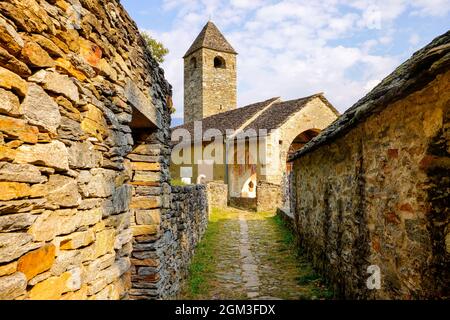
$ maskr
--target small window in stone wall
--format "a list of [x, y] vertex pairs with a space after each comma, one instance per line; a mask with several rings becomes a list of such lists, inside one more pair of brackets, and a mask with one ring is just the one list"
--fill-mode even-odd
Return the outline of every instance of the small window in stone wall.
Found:
[[197, 68], [197, 59], [194, 57], [192, 57], [190, 61], [190, 74], [193, 75]]
[[192, 57], [190, 61], [191, 69], [193, 70], [197, 68], [197, 59], [194, 57]]
[[226, 63], [224, 59], [222, 57], [218, 56], [214, 58], [214, 67], [217, 68], [226, 69]]

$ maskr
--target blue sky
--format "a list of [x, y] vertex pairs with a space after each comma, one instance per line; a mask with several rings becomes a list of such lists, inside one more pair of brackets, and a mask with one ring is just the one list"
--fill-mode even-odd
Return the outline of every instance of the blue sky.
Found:
[[183, 112], [183, 56], [208, 19], [212, 19], [238, 52], [238, 105], [242, 106], [274, 96], [281, 96], [283, 100], [293, 99], [323, 91], [327, 97], [342, 113], [363, 96], [402, 62], [437, 36], [450, 29], [450, 0], [324, 0], [318, 1], [292, 0], [123, 0], [121, 2], [141, 29], [147, 31], [167, 46], [170, 52], [162, 66], [165, 70], [166, 77], [174, 88], [174, 101], [177, 111], [174, 116], [174, 124], [180, 123]]

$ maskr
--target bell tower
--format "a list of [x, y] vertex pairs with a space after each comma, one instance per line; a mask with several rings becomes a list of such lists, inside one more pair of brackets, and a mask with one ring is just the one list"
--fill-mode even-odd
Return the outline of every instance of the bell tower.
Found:
[[237, 108], [237, 83], [236, 60], [237, 53], [225, 38], [213, 22], [209, 21], [204, 27], [191, 46], [183, 58], [184, 60], [184, 124], [197, 120], [219, 113], [231, 110]]

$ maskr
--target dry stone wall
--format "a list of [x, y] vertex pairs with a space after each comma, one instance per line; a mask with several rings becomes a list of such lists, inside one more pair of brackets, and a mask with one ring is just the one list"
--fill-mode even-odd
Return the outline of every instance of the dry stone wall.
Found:
[[[402, 93], [402, 87], [393, 90], [392, 86], [402, 86], [402, 81], [394, 77], [408, 78], [408, 93], [390, 103], [360, 122], [343, 135], [318, 146], [311, 142], [295, 161], [295, 217], [297, 232], [302, 246], [312, 259], [315, 266], [334, 284], [336, 291], [340, 296], [348, 298], [406, 299], [429, 298], [449, 298], [450, 261], [449, 238], [449, 150], [450, 76], [448, 60], [445, 56], [450, 35], [447, 34], [413, 57], [412, 61], [405, 64], [384, 81], [393, 81], [391, 86], [379, 87], [366, 99], [376, 99], [376, 94], [385, 99]], [[367, 271], [369, 265], [377, 265], [381, 270], [381, 289], [369, 290], [365, 282], [370, 275]], [[421, 89], [411, 93], [415, 85], [414, 81], [430, 81]], [[435, 76], [439, 70], [447, 70]], [[367, 109], [359, 113], [360, 118]]]
[[212, 207], [221, 208], [225, 208], [227, 207], [228, 197], [228, 185], [222, 182], [218, 181], [214, 181], [212, 182], [208, 182], [206, 187], [209, 207], [211, 209]]
[[166, 271], [168, 280], [166, 286], [165, 292], [168, 297], [174, 297], [179, 291], [183, 282], [187, 275], [188, 267], [194, 252], [194, 250], [206, 230], [208, 223], [208, 201], [205, 185], [172, 186], [171, 205], [170, 213], [172, 221], [170, 233], [166, 233], [167, 249]]
[[259, 181], [257, 186], [256, 209], [258, 212], [271, 211], [276, 210], [276, 208], [280, 207], [282, 203], [282, 188], [279, 184], [274, 184], [262, 181]]
[[[118, 1], [94, 0], [3, 0], [0, 4], [0, 299], [114, 299], [142, 297], [138, 283], [160, 278], [159, 271], [165, 264], [157, 259], [165, 244], [161, 239], [173, 225], [167, 214], [170, 209], [170, 188], [168, 184], [170, 86], [165, 80], [163, 72], [149, 55], [136, 26]], [[153, 297], [164, 295], [165, 283], [161, 283]]]

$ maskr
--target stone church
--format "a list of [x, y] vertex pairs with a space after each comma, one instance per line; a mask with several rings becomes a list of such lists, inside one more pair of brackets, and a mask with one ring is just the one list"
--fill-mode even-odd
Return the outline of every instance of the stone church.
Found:
[[[172, 142], [176, 145], [172, 154], [172, 162], [170, 167], [172, 179], [181, 180], [187, 183], [196, 183], [203, 180], [216, 186], [222, 185], [219, 191], [221, 195], [228, 194], [228, 204], [258, 210], [272, 210], [283, 203], [288, 204], [281, 190], [287, 174], [290, 170], [287, 158], [335, 120], [340, 114], [321, 93], [285, 102], [279, 97], [273, 97], [263, 101], [237, 108], [237, 53], [213, 22], [209, 21], [202, 30], [184, 56], [184, 124], [173, 129], [173, 133], [184, 128], [188, 133], [188, 139], [180, 140], [172, 135]], [[194, 131], [195, 121], [201, 121], [202, 134], [212, 130], [221, 136], [221, 146], [224, 151], [222, 155], [213, 159], [204, 151], [213, 143], [218, 142], [193, 136], [199, 133]], [[239, 141], [243, 142], [245, 151], [244, 161], [237, 161]], [[250, 152], [250, 141], [253, 137], [257, 139], [255, 152]], [[228, 135], [226, 130], [232, 130], [234, 134]], [[173, 159], [183, 157], [183, 161]]]

